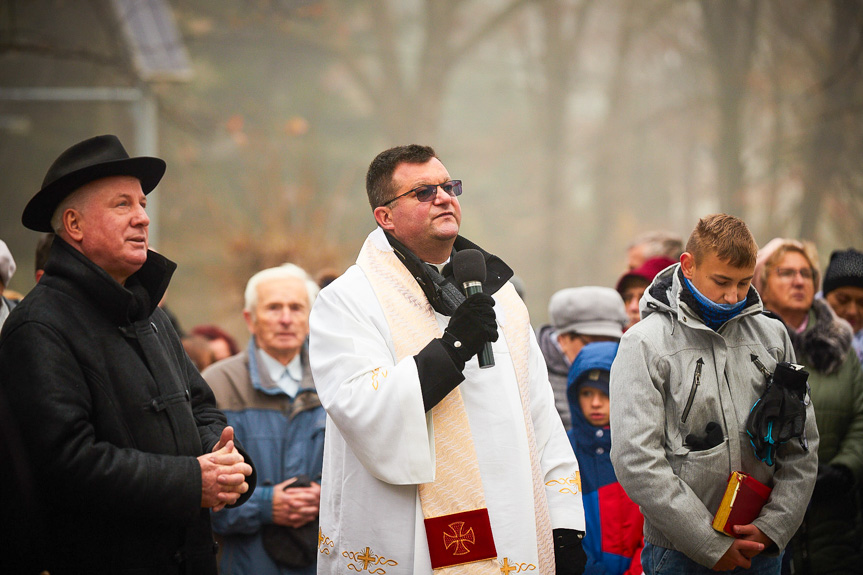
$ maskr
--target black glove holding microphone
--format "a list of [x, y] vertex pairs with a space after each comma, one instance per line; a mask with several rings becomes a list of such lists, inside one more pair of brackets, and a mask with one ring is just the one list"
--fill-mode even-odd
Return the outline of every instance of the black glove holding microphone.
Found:
[[495, 302], [492, 297], [483, 293], [475, 293], [467, 298], [453, 313], [447, 328], [441, 338], [451, 356], [460, 360], [462, 370], [465, 363], [481, 351], [486, 342], [496, 342], [498, 337], [495, 313], [493, 307]]
[[429, 411], [438, 403], [464, 379], [462, 372], [467, 361], [479, 353], [487, 342], [496, 342], [498, 337], [494, 308], [495, 300], [485, 293], [477, 293], [468, 297], [454, 311], [442, 337], [433, 340], [415, 356], [422, 392], [425, 410]]

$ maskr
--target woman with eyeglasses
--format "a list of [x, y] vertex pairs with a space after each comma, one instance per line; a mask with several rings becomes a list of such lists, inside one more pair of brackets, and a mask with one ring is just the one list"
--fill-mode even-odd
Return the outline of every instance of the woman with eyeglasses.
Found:
[[863, 478], [863, 371], [851, 346], [852, 330], [846, 321], [839, 319], [824, 300], [814, 298], [819, 286], [818, 259], [814, 246], [791, 239], [776, 238], [759, 250], [753, 283], [761, 296], [765, 309], [774, 313], [784, 322], [792, 341], [797, 360], [810, 374], [809, 381], [820, 441], [818, 449], [819, 471], [811, 501], [803, 522], [788, 548], [795, 574], [850, 573], [859, 572], [861, 565], [861, 540], [863, 529], [855, 484]]

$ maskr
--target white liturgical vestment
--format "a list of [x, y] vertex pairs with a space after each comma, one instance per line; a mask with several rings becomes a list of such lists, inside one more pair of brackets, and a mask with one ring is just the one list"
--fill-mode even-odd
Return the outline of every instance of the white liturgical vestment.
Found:
[[[398, 361], [386, 317], [363, 270], [356, 264], [319, 293], [311, 313], [310, 362], [319, 397], [328, 414], [325, 443], [320, 514], [318, 574], [369, 573], [384, 575], [432, 574], [418, 485], [435, 480], [434, 428], [431, 413], [425, 412], [416, 363], [411, 355]], [[529, 412], [552, 528], [585, 529], [577, 463], [554, 404], [545, 363], [530, 325], [508, 326], [504, 306], [495, 305], [500, 339], [492, 344], [495, 366], [480, 370], [476, 357], [467, 362], [460, 388], [470, 427], [464, 431], [473, 441], [501, 573], [539, 573], [535, 503], [528, 433], [516, 374], [502, 326], [528, 331]], [[392, 250], [380, 227], [368, 237], [381, 250]], [[451, 318], [434, 312], [441, 334]]]

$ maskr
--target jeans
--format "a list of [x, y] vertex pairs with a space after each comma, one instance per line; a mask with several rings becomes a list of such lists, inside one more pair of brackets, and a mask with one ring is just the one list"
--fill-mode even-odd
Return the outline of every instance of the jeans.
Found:
[[743, 573], [759, 575], [780, 575], [781, 556], [768, 556], [760, 554], [751, 559], [751, 569], [738, 568], [728, 571], [716, 572], [695, 562], [684, 554], [678, 551], [661, 547], [645, 542], [641, 557], [644, 575], [715, 575], [719, 573]]

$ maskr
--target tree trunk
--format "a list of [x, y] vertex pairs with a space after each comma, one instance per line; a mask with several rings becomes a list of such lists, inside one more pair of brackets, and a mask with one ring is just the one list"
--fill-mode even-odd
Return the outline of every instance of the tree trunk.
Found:
[[759, 4], [758, 0], [702, 0], [702, 10], [704, 18], [704, 29], [711, 61], [716, 77], [716, 96], [718, 111], [718, 135], [716, 149], [717, 187], [721, 212], [744, 217], [744, 167], [741, 160], [743, 124], [742, 120], [744, 97], [753, 54], [755, 33]]
[[800, 208], [801, 218], [799, 235], [801, 239], [817, 240], [817, 223], [822, 213], [824, 198], [835, 189], [842, 176], [842, 153], [845, 148], [842, 115], [853, 109], [854, 62], [849, 58], [855, 47], [855, 41], [859, 41], [859, 24], [861, 16], [861, 4], [853, 0], [833, 0], [833, 27], [827, 66], [828, 74], [816, 96], [820, 101], [818, 113], [810, 142], [803, 178], [804, 190]]

